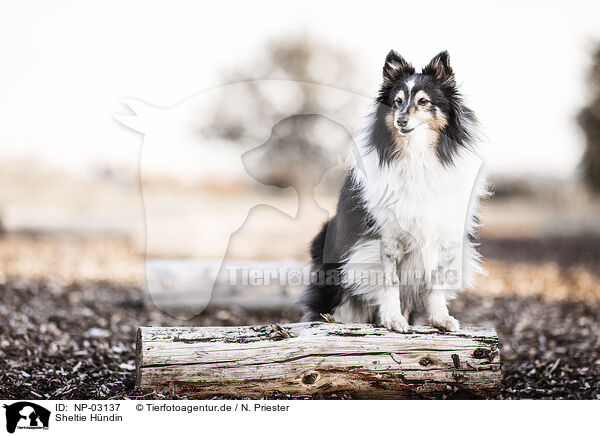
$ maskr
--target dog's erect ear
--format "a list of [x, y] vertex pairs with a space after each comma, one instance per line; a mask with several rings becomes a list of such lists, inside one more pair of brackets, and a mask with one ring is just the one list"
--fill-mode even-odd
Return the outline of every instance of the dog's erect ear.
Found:
[[413, 74], [415, 71], [411, 64], [410, 64], [401, 56], [393, 50], [391, 50], [386, 57], [385, 62], [383, 69], [383, 75], [384, 81], [390, 83], [402, 76], [407, 75]]
[[453, 86], [455, 85], [455, 80], [454, 73], [450, 65], [450, 60], [449, 55], [447, 51], [443, 51], [437, 55], [432, 59], [428, 65], [423, 68], [422, 73], [426, 75], [430, 75], [434, 77], [441, 82], [446, 85]]

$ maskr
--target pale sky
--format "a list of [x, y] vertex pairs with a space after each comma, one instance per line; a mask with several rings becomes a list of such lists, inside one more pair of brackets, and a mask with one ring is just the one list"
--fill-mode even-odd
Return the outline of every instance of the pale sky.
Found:
[[202, 91], [222, 84], [220, 73], [249, 63], [268, 39], [281, 39], [298, 34], [309, 34], [352, 52], [365, 74], [363, 95], [373, 95], [378, 85], [383, 59], [391, 47], [421, 67], [436, 53], [447, 48], [465, 96], [480, 117], [489, 143], [485, 154], [490, 170], [508, 175], [534, 173], [564, 177], [575, 171], [584, 142], [573, 118], [590, 97], [585, 82], [594, 42], [600, 41], [599, 2], [570, 1], [568, 7], [539, 2], [477, 2], [370, 2], [355, 6], [345, 2], [304, 1], [300, 2], [230, 2], [211, 3], [173, 1], [157, 3], [143, 1], [67, 2], [4, 2], [0, 9], [0, 159], [34, 156], [49, 164], [85, 170], [91, 165], [135, 165], [142, 137], [117, 123], [111, 116], [123, 110], [119, 100], [133, 97], [166, 108]]

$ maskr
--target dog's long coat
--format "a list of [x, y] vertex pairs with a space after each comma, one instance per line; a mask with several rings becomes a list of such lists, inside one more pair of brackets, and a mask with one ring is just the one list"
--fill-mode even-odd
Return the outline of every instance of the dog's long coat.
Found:
[[457, 330], [460, 323], [448, 313], [447, 302], [460, 289], [471, 284], [473, 275], [479, 268], [479, 258], [474, 241], [478, 222], [476, 217], [479, 199], [487, 193], [485, 180], [480, 171], [481, 161], [473, 149], [476, 122], [473, 113], [465, 107], [458, 92], [446, 52], [439, 54], [419, 73], [393, 50], [386, 58], [381, 89], [375, 108], [357, 142], [358, 152], [340, 194], [336, 215], [325, 224], [312, 243], [312, 283], [304, 293], [305, 320], [320, 320], [321, 314], [330, 313], [339, 321], [379, 323], [392, 330], [407, 331], [410, 312], [426, 309], [433, 325], [448, 330]]

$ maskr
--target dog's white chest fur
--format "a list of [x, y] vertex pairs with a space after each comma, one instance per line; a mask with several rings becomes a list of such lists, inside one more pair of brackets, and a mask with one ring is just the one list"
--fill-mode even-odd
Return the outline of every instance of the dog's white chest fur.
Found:
[[[380, 301], [383, 288], [380, 283], [349, 281], [362, 269], [380, 265], [384, 269], [391, 268], [402, 285], [400, 295], [404, 307], [409, 311], [422, 305], [423, 292], [438, 288], [451, 293], [471, 284], [473, 274], [478, 268], [478, 254], [467, 236], [476, 226], [474, 218], [480, 197], [485, 193], [485, 180], [480, 171], [482, 160], [474, 153], [464, 150], [454, 161], [453, 165], [444, 166], [437, 157], [428, 137], [416, 135], [405, 146], [402, 156], [382, 166], [376, 151], [359, 144], [360, 157], [354, 164], [355, 183], [362, 188], [362, 197], [368, 211], [375, 220], [379, 239], [363, 238], [352, 248], [346, 259], [344, 274], [354, 293], [370, 301]], [[340, 307], [336, 312], [339, 316], [357, 319], [357, 313], [343, 313], [348, 310], [355, 311], [353, 307]], [[423, 280], [419, 286], [414, 286], [416, 277]]]
[[363, 187], [364, 198], [368, 209], [374, 217], [381, 232], [382, 239], [399, 239], [405, 244], [417, 244], [404, 249], [421, 250], [425, 268], [436, 268], [443, 252], [462, 244], [465, 236], [472, 228], [471, 218], [477, 205], [477, 201], [483, 190], [478, 175], [482, 161], [474, 154], [464, 150], [451, 166], [443, 166], [428, 143], [419, 143], [419, 137], [407, 144], [403, 157], [392, 162], [388, 165], [381, 166], [376, 153], [372, 152], [363, 157], [365, 175], [360, 182]]

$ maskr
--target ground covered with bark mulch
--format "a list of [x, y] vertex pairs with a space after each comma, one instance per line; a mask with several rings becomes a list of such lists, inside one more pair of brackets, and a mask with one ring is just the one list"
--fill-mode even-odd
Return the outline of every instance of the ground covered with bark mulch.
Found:
[[[145, 305], [142, 290], [132, 286], [118, 286], [106, 283], [73, 284], [65, 286], [53, 280], [7, 279], [0, 287], [0, 399], [79, 399], [174, 398], [160, 393], [140, 393], [134, 389], [134, 345], [136, 330], [139, 325], [234, 325], [297, 321], [299, 314], [295, 312], [249, 312], [239, 309], [210, 309], [192, 320], [183, 322]], [[497, 328], [503, 345], [503, 387], [499, 398], [547, 398], [600, 399], [600, 303], [550, 302], [538, 298], [510, 297], [488, 297], [464, 293], [453, 304], [454, 314], [466, 325], [492, 326]]]

